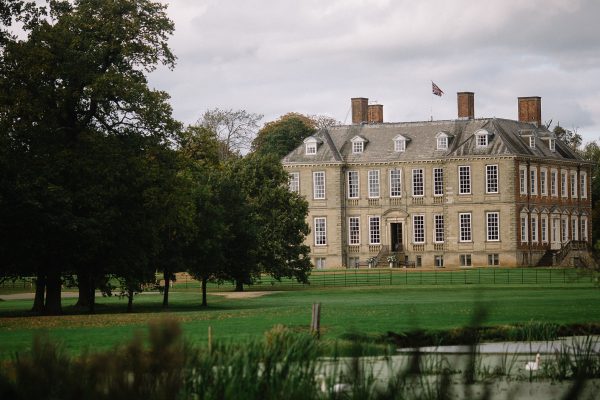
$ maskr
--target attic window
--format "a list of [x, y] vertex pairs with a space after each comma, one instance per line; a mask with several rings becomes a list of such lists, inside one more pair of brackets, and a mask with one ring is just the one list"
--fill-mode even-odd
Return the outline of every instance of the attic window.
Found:
[[405, 152], [406, 150], [406, 146], [407, 138], [399, 134], [393, 138], [394, 146], [394, 151], [397, 152]]
[[487, 147], [489, 143], [489, 134], [486, 130], [481, 130], [476, 133], [476, 146], [479, 147]]
[[362, 153], [364, 149], [364, 142], [360, 141], [357, 141], [352, 143], [352, 153], [356, 154], [358, 153]]
[[406, 141], [403, 139], [398, 139], [394, 140], [394, 151], [397, 152], [404, 152], [406, 149]]
[[354, 154], [358, 154], [363, 153], [365, 145], [367, 141], [366, 139], [361, 136], [358, 135], [354, 137], [349, 141], [352, 143], [352, 153]]
[[551, 138], [549, 140], [549, 148], [553, 153], [555, 150], [555, 139]]
[[449, 135], [444, 132], [441, 132], [436, 135], [437, 146], [437, 150], [446, 150], [448, 149]]
[[308, 155], [314, 155], [318, 152], [317, 151], [318, 144], [322, 142], [318, 139], [312, 136], [310, 136], [304, 140], [305, 148], [305, 154]]
[[534, 137], [533, 135], [529, 137], [529, 146], [530, 148], [534, 148], [536, 147], [535, 142], [535, 135]]

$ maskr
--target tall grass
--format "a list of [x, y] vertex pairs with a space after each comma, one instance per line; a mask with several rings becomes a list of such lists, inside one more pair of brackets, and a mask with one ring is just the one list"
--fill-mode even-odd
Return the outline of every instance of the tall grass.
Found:
[[[459, 397], [489, 399], [493, 384], [503, 380], [527, 378], [516, 368], [516, 357], [507, 353], [498, 366], [493, 368], [484, 365], [474, 350], [461, 361], [451, 360], [444, 355], [424, 355], [416, 351], [406, 357], [368, 357], [369, 349], [356, 340], [349, 347], [349, 357], [321, 358], [323, 344], [309, 333], [299, 333], [283, 326], [276, 326], [261, 339], [242, 344], [217, 342], [211, 346], [193, 347], [183, 341], [180, 329], [175, 322], [165, 320], [150, 326], [148, 340], [139, 335], [125, 345], [104, 353], [87, 353], [75, 358], [68, 356], [46, 337], [37, 337], [30, 353], [17, 355], [0, 367], [0, 398], [5, 399], [194, 399], [350, 399], [447, 399]], [[545, 359], [536, 379], [573, 380], [569, 393], [580, 393], [587, 379], [600, 379], [600, 361], [595, 351], [596, 339], [580, 340], [570, 351], [557, 352], [553, 359]], [[478, 336], [474, 335], [471, 345], [473, 350]]]

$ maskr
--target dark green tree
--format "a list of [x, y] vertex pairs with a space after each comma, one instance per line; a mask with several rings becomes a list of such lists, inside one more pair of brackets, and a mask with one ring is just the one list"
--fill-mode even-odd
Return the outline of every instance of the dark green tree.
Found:
[[[158, 242], [155, 226], [161, 223], [148, 217], [157, 213], [142, 207], [155, 205], [146, 199], [153, 196], [148, 184], [159, 184], [160, 180], [149, 174], [160, 162], [159, 155], [178, 125], [172, 118], [167, 94], [148, 88], [146, 74], [162, 64], [172, 68], [175, 58], [166, 43], [174, 27], [165, 12], [166, 6], [150, 0], [76, 0], [72, 1], [51, 1], [40, 9], [45, 18], [33, 18], [24, 25], [26, 40], [4, 34], [0, 64], [0, 134], [8, 149], [9, 176], [1, 178], [13, 186], [1, 185], [6, 204], [0, 225], [11, 229], [3, 246], [13, 250], [2, 252], [19, 274], [36, 274], [39, 285], [36, 300], [45, 299], [44, 312], [53, 314], [61, 312], [60, 289], [64, 276], [76, 275], [79, 284], [86, 286], [80, 299], [84, 303], [107, 272], [117, 272], [128, 278], [127, 268], [136, 269], [142, 262], [148, 269]], [[116, 163], [112, 155], [125, 155], [128, 159]], [[24, 217], [18, 225], [12, 215]], [[25, 243], [16, 244], [17, 239], [26, 237]], [[124, 261], [136, 258], [133, 265]], [[124, 192], [116, 193], [114, 188], [122, 188]], [[139, 201], [132, 207], [130, 201]]]

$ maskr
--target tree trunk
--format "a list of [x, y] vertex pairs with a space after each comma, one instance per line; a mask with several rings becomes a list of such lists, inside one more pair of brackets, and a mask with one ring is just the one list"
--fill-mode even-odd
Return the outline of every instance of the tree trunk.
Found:
[[201, 281], [202, 295], [202, 306], [205, 307], [207, 306], [207, 277], [205, 277], [203, 276]]
[[46, 295], [44, 313], [46, 315], [58, 315], [62, 314], [61, 297], [61, 287], [62, 283], [61, 278], [59, 273], [56, 272], [52, 272], [47, 275], [46, 288]]
[[77, 278], [78, 278], [78, 300], [76, 304], [76, 307], [89, 308], [90, 304], [89, 305], [90, 295], [89, 293], [91, 289], [90, 284], [91, 280], [89, 274], [90, 273], [84, 273], [79, 271]]
[[93, 276], [90, 273], [89, 280], [88, 305], [88, 309], [90, 314], [94, 314], [95, 312], [95, 284]]
[[128, 299], [127, 312], [130, 313], [132, 312], [133, 300], [134, 293], [132, 290], [128, 290]]
[[165, 270], [163, 275], [165, 284], [164, 288], [163, 297], [163, 307], [168, 307], [169, 297], [170, 277], [170, 273], [166, 270]]
[[46, 288], [46, 277], [41, 273], [37, 275], [36, 282], [36, 289], [34, 301], [32, 309], [32, 312], [37, 313], [43, 313], [44, 311], [45, 292]]
[[243, 292], [244, 290], [243, 285], [243, 281], [241, 280], [236, 280], [236, 284], [235, 291], [238, 292]]

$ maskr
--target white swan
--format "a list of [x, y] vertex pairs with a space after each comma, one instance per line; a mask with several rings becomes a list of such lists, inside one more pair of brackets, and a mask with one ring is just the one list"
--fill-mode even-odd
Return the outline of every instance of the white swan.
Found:
[[525, 366], [525, 369], [528, 371], [537, 371], [539, 368], [540, 364], [540, 360], [541, 358], [539, 352], [536, 356], [535, 361], [528, 361]]
[[[352, 390], [352, 386], [347, 383], [335, 383], [330, 390], [334, 393], [350, 393]], [[317, 381], [320, 381], [320, 389], [322, 393], [328, 393], [330, 392], [326, 381], [326, 377], [320, 373], [317, 377]]]

